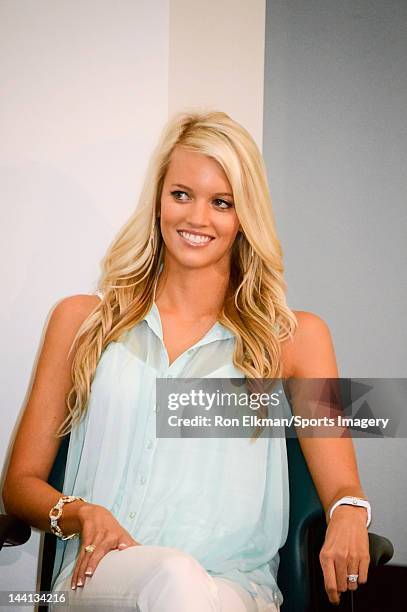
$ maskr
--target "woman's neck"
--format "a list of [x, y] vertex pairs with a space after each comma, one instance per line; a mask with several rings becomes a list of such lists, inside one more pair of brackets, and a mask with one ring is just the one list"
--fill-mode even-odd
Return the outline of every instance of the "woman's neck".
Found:
[[195, 320], [205, 318], [212, 318], [216, 319], [223, 306], [229, 281], [229, 273], [225, 274], [220, 273], [212, 267], [204, 269], [182, 269], [164, 266], [158, 278], [155, 296], [155, 302], [162, 312], [177, 313], [181, 318]]

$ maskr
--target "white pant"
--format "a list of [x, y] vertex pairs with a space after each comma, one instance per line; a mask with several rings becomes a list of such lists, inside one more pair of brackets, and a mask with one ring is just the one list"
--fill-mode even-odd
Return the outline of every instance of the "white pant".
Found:
[[[259, 595], [255, 598], [240, 585], [230, 580], [210, 576], [198, 561], [188, 554], [178, 549], [169, 547], [141, 545], [133, 546], [123, 550], [112, 550], [102, 558], [92, 577], [87, 577], [84, 586], [72, 590], [70, 585], [71, 575], [61, 584], [57, 578], [54, 590], [69, 591], [69, 607], [74, 606], [78, 612], [82, 609], [87, 612], [91, 609], [98, 610], [135, 610], [141, 612], [278, 612], [279, 608], [276, 604], [267, 603]], [[68, 608], [59, 604], [55, 609], [60, 612]]]

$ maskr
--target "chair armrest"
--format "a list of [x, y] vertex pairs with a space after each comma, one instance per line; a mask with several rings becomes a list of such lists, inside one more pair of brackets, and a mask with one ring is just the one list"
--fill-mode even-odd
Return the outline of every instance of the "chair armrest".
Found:
[[393, 556], [394, 550], [392, 543], [387, 538], [373, 533], [369, 533], [369, 545], [370, 561], [370, 565], [375, 566], [386, 564]]
[[0, 514], [0, 551], [3, 546], [16, 546], [21, 545], [27, 542], [31, 535], [31, 530], [30, 526], [20, 519], [12, 515], [8, 515]]

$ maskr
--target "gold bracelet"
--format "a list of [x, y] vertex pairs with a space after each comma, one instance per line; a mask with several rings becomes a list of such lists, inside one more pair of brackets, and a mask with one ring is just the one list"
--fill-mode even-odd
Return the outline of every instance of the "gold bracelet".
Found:
[[62, 531], [58, 524], [58, 521], [62, 515], [64, 503], [70, 503], [74, 501], [79, 500], [86, 502], [88, 501], [83, 498], [78, 496], [62, 496], [58, 501], [51, 509], [49, 513], [50, 522], [51, 528], [52, 533], [59, 537], [63, 540], [71, 539], [79, 535], [79, 533], [75, 533], [68, 536], [65, 536]]

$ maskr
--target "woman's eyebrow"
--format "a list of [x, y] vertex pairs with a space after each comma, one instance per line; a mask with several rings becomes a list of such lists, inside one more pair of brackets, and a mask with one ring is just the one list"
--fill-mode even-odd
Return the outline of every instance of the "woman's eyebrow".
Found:
[[[193, 192], [193, 189], [185, 185], [181, 184], [172, 184], [171, 187], [179, 187], [187, 190], [191, 192]], [[234, 196], [230, 193], [226, 192], [218, 192], [213, 194], [213, 195], [218, 196], [227, 196], [232, 197]]]

